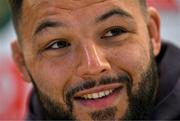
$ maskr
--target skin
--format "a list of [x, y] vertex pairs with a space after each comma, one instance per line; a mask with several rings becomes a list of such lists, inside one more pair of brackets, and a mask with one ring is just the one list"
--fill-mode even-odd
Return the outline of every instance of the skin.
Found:
[[[19, 25], [19, 30], [21, 41], [16, 41], [12, 43], [12, 50], [14, 59], [22, 73], [23, 79], [30, 83], [34, 79], [34, 83], [39, 91], [58, 104], [62, 104], [65, 111], [69, 109], [66, 103], [66, 92], [75, 85], [80, 84], [87, 80], [96, 80], [97, 84], [102, 77], [116, 77], [119, 75], [128, 74], [132, 79], [132, 92], [136, 93], [140, 87], [139, 86], [142, 80], [142, 73], [146, 72], [151, 62], [151, 53], [156, 57], [159, 53], [161, 44], [160, 41], [160, 22], [158, 12], [153, 8], [148, 8], [147, 13], [147, 17], [143, 15], [141, 10], [137, 1], [131, 0], [67, 0], [50, 0], [25, 0], [23, 4], [23, 12], [20, 27]], [[114, 117], [121, 119], [127, 112], [129, 104], [127, 91], [127, 87], [123, 82], [121, 91], [109, 107], [118, 107]], [[104, 109], [103, 107], [99, 108], [94, 107], [92, 108], [82, 105], [72, 98], [73, 106], [73, 114], [77, 119], [82, 120], [86, 119], [91, 120], [89, 113]], [[114, 15], [102, 21], [97, 21], [98, 18], [114, 8], [121, 9], [127, 12], [132, 17], [127, 17], [118, 15]], [[41, 22], [49, 20], [56, 21], [56, 25], [52, 27], [48, 27], [39, 32], [37, 29]], [[108, 31], [110, 29], [115, 26], [126, 30], [116, 36], [112, 36], [112, 31]], [[60, 48], [56, 48], [59, 41], [67, 43], [67, 45]]]

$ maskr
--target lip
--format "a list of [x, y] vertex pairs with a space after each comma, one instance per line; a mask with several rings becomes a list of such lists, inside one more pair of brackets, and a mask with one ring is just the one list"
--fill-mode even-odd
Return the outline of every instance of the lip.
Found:
[[[118, 83], [118, 84], [116, 83], [114, 84], [110, 84], [97, 87], [90, 89], [84, 90], [80, 92], [77, 93], [74, 98], [76, 103], [79, 103], [77, 104], [91, 110], [99, 110], [111, 107], [117, 104], [118, 102], [119, 104], [119, 100], [121, 96], [120, 96], [124, 86], [123, 85]], [[101, 91], [110, 90], [108, 89], [113, 89], [114, 91], [110, 94], [107, 96], [97, 99], [91, 99], [85, 100], [87, 99], [83, 99], [77, 98], [82, 96], [84, 95], [93, 93], [97, 93]]]
[[87, 94], [95, 93], [103, 91], [112, 89], [116, 89], [124, 85], [120, 84], [121, 83], [113, 83], [115, 84], [110, 84], [104, 85], [89, 89], [84, 90], [77, 93], [76, 93], [74, 97], [77, 98], [75, 97], [80, 97]]

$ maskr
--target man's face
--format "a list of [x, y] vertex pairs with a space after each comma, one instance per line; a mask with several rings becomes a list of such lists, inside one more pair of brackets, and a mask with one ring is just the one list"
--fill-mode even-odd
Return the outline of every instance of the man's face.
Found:
[[98, 120], [138, 118], [142, 117], [146, 110], [150, 108], [155, 95], [155, 89], [157, 85], [157, 77], [156, 66], [154, 60], [154, 44], [152, 44], [151, 37], [147, 24], [137, 1], [131, 0], [37, 0], [24, 0], [23, 7], [22, 22], [21, 20], [20, 30], [22, 42], [22, 53], [24, 62], [25, 70], [33, 83], [44, 108], [46, 109], [50, 116], [58, 118], [74, 118], [80, 120]]

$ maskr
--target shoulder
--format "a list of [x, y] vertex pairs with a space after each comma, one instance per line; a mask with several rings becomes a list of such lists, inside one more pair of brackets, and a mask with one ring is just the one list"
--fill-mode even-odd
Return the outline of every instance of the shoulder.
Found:
[[177, 59], [180, 59], [180, 48], [176, 46], [175, 45], [168, 42], [162, 42], [162, 45], [160, 53], [157, 58], [157, 61], [159, 65], [163, 65], [165, 63], [174, 62], [178, 63], [179, 67], [180, 65], [180, 61]]
[[157, 97], [157, 100], [155, 110], [153, 113], [153, 117], [156, 119], [163, 119], [169, 120], [176, 119], [180, 119], [180, 92], [179, 94], [180, 90], [180, 49], [174, 45], [166, 42], [163, 42], [161, 51], [158, 57], [156, 58], [157, 60], [158, 67], [160, 79], [159, 89], [159, 93]]
[[160, 53], [158, 57], [156, 58], [157, 60], [158, 67], [160, 75], [160, 79], [164, 80], [168, 80], [170, 81], [171, 79], [171, 84], [173, 80], [174, 84], [179, 79], [180, 75], [180, 48], [179, 48], [176, 46], [170, 43], [164, 42], [162, 44], [162, 48]]

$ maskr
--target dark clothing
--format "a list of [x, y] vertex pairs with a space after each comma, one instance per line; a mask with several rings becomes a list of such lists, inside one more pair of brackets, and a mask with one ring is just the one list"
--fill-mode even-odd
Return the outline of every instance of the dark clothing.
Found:
[[161, 50], [160, 54], [157, 59], [158, 66], [160, 78], [160, 85], [159, 94], [157, 95], [155, 111], [152, 114], [152, 119], [160, 119], [158, 120], [164, 119], [175, 120], [179, 119], [180, 121], [180, 49], [168, 43], [164, 43]]
[[[156, 104], [153, 112], [150, 117], [155, 120], [175, 120], [180, 119], [180, 49], [168, 43], [163, 43], [161, 51], [158, 57], [157, 58], [157, 62], [159, 71], [160, 79], [160, 84], [158, 94], [156, 100]], [[30, 99], [28, 116], [27, 117], [28, 120], [48, 119], [48, 118], [45, 112], [41, 106], [34, 91], [33, 91]]]

